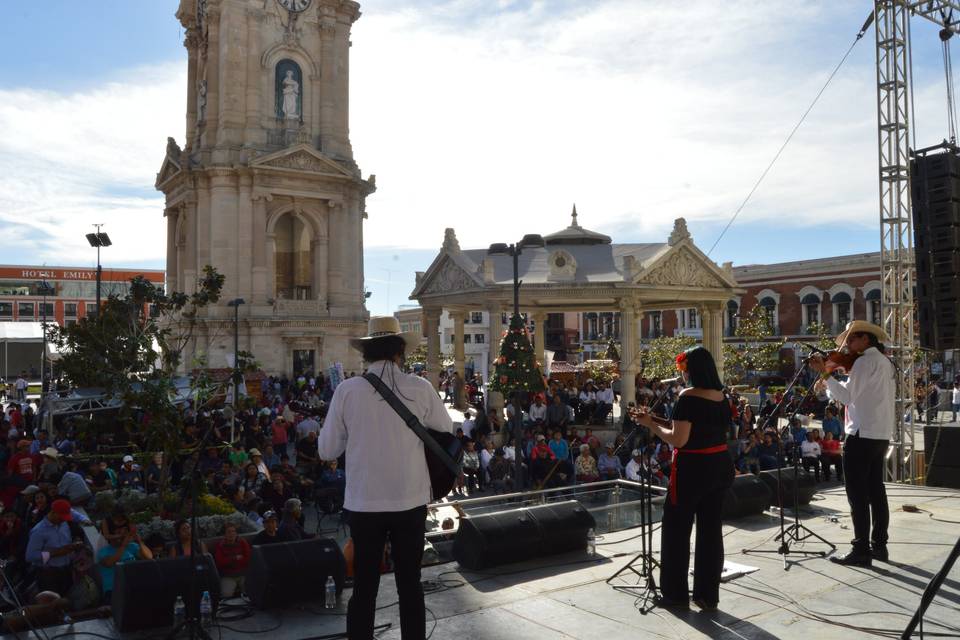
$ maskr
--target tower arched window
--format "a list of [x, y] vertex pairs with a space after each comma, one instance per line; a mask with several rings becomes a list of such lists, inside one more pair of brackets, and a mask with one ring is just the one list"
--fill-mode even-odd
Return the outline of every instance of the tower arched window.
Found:
[[312, 237], [309, 226], [305, 224], [302, 219], [292, 213], [286, 213], [281, 216], [274, 227], [275, 253], [276, 294], [278, 298], [285, 299], [307, 300], [312, 298], [313, 284], [313, 262], [311, 241]]
[[833, 308], [835, 331], [838, 333], [844, 330], [845, 326], [852, 318], [852, 300], [850, 295], [845, 292], [839, 292], [830, 297]]

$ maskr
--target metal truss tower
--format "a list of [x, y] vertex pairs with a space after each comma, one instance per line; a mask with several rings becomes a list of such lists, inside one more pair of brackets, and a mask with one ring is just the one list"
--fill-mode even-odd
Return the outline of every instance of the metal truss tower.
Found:
[[951, 23], [954, 14], [960, 22], [960, 3], [955, 0], [875, 0], [875, 17], [877, 84], [882, 291], [882, 314], [884, 328], [891, 339], [892, 357], [898, 368], [897, 424], [894, 436], [894, 462], [887, 466], [887, 480], [914, 483], [918, 477], [914, 453], [915, 357], [915, 316], [914, 291], [915, 259], [913, 242], [910, 179], [910, 145], [911, 103], [910, 16], [917, 15], [956, 32], [957, 27]]

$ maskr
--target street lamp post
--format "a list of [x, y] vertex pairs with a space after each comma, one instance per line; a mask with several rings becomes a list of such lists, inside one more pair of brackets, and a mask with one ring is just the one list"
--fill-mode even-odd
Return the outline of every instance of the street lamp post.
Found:
[[234, 442], [235, 435], [236, 417], [238, 402], [238, 382], [237, 382], [239, 371], [239, 307], [245, 303], [245, 300], [241, 298], [235, 298], [227, 303], [229, 307], [234, 307], [234, 370], [231, 377], [233, 388], [231, 426], [231, 443]]
[[[519, 292], [522, 283], [519, 279], [519, 257], [524, 248], [545, 247], [544, 239], [538, 234], [527, 234], [517, 243], [513, 244], [499, 243], [491, 244], [487, 253], [492, 256], [501, 255], [508, 255], [512, 257], [513, 277], [513, 316], [520, 316]], [[523, 477], [521, 441], [522, 437], [522, 420], [517, 420], [514, 429], [515, 473], [517, 491], [521, 490]], [[515, 390], [513, 395], [521, 392]], [[541, 326], [535, 329], [541, 331]]]
[[41, 360], [41, 390], [40, 405], [42, 405], [48, 389], [47, 380], [47, 299], [47, 295], [54, 295], [55, 291], [54, 287], [45, 281], [40, 281], [37, 285], [37, 291], [42, 297], [42, 344], [43, 348]]
[[96, 293], [96, 309], [97, 315], [99, 315], [101, 300], [101, 291], [102, 269], [100, 258], [100, 251], [101, 247], [107, 247], [113, 245], [107, 233], [100, 231], [100, 227], [104, 224], [93, 224], [97, 229], [97, 233], [90, 233], [85, 235], [91, 247], [95, 247], [97, 251]]

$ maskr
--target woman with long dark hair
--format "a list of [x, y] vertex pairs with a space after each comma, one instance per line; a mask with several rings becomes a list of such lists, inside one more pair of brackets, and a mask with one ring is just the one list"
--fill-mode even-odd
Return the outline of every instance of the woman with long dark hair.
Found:
[[723, 565], [723, 547], [721, 509], [725, 492], [732, 483], [734, 474], [733, 464], [727, 449], [727, 442], [731, 413], [712, 355], [704, 347], [694, 347], [676, 356], [677, 367], [688, 386], [681, 391], [669, 420], [645, 412], [639, 421], [673, 448], [668, 494], [664, 507], [661, 536], [660, 606], [685, 608], [689, 606], [688, 579], [690, 537], [694, 519], [697, 527], [692, 601], [703, 610], [715, 610], [719, 600], [719, 586]]

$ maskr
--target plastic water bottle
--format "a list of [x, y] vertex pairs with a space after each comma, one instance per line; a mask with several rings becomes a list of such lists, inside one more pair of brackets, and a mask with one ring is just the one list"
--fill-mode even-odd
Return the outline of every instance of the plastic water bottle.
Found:
[[587, 551], [588, 555], [592, 557], [596, 555], [596, 538], [594, 529], [590, 528], [587, 533]]
[[203, 591], [199, 609], [200, 609], [201, 626], [207, 627], [212, 624], [212, 603], [209, 591]]
[[325, 609], [334, 609], [337, 605], [337, 601], [336, 584], [334, 579], [331, 575], [326, 582], [325, 589]]
[[182, 624], [185, 620], [186, 614], [186, 610], [185, 603], [182, 597], [178, 595], [174, 604], [173, 613], [173, 623], [175, 628]]

